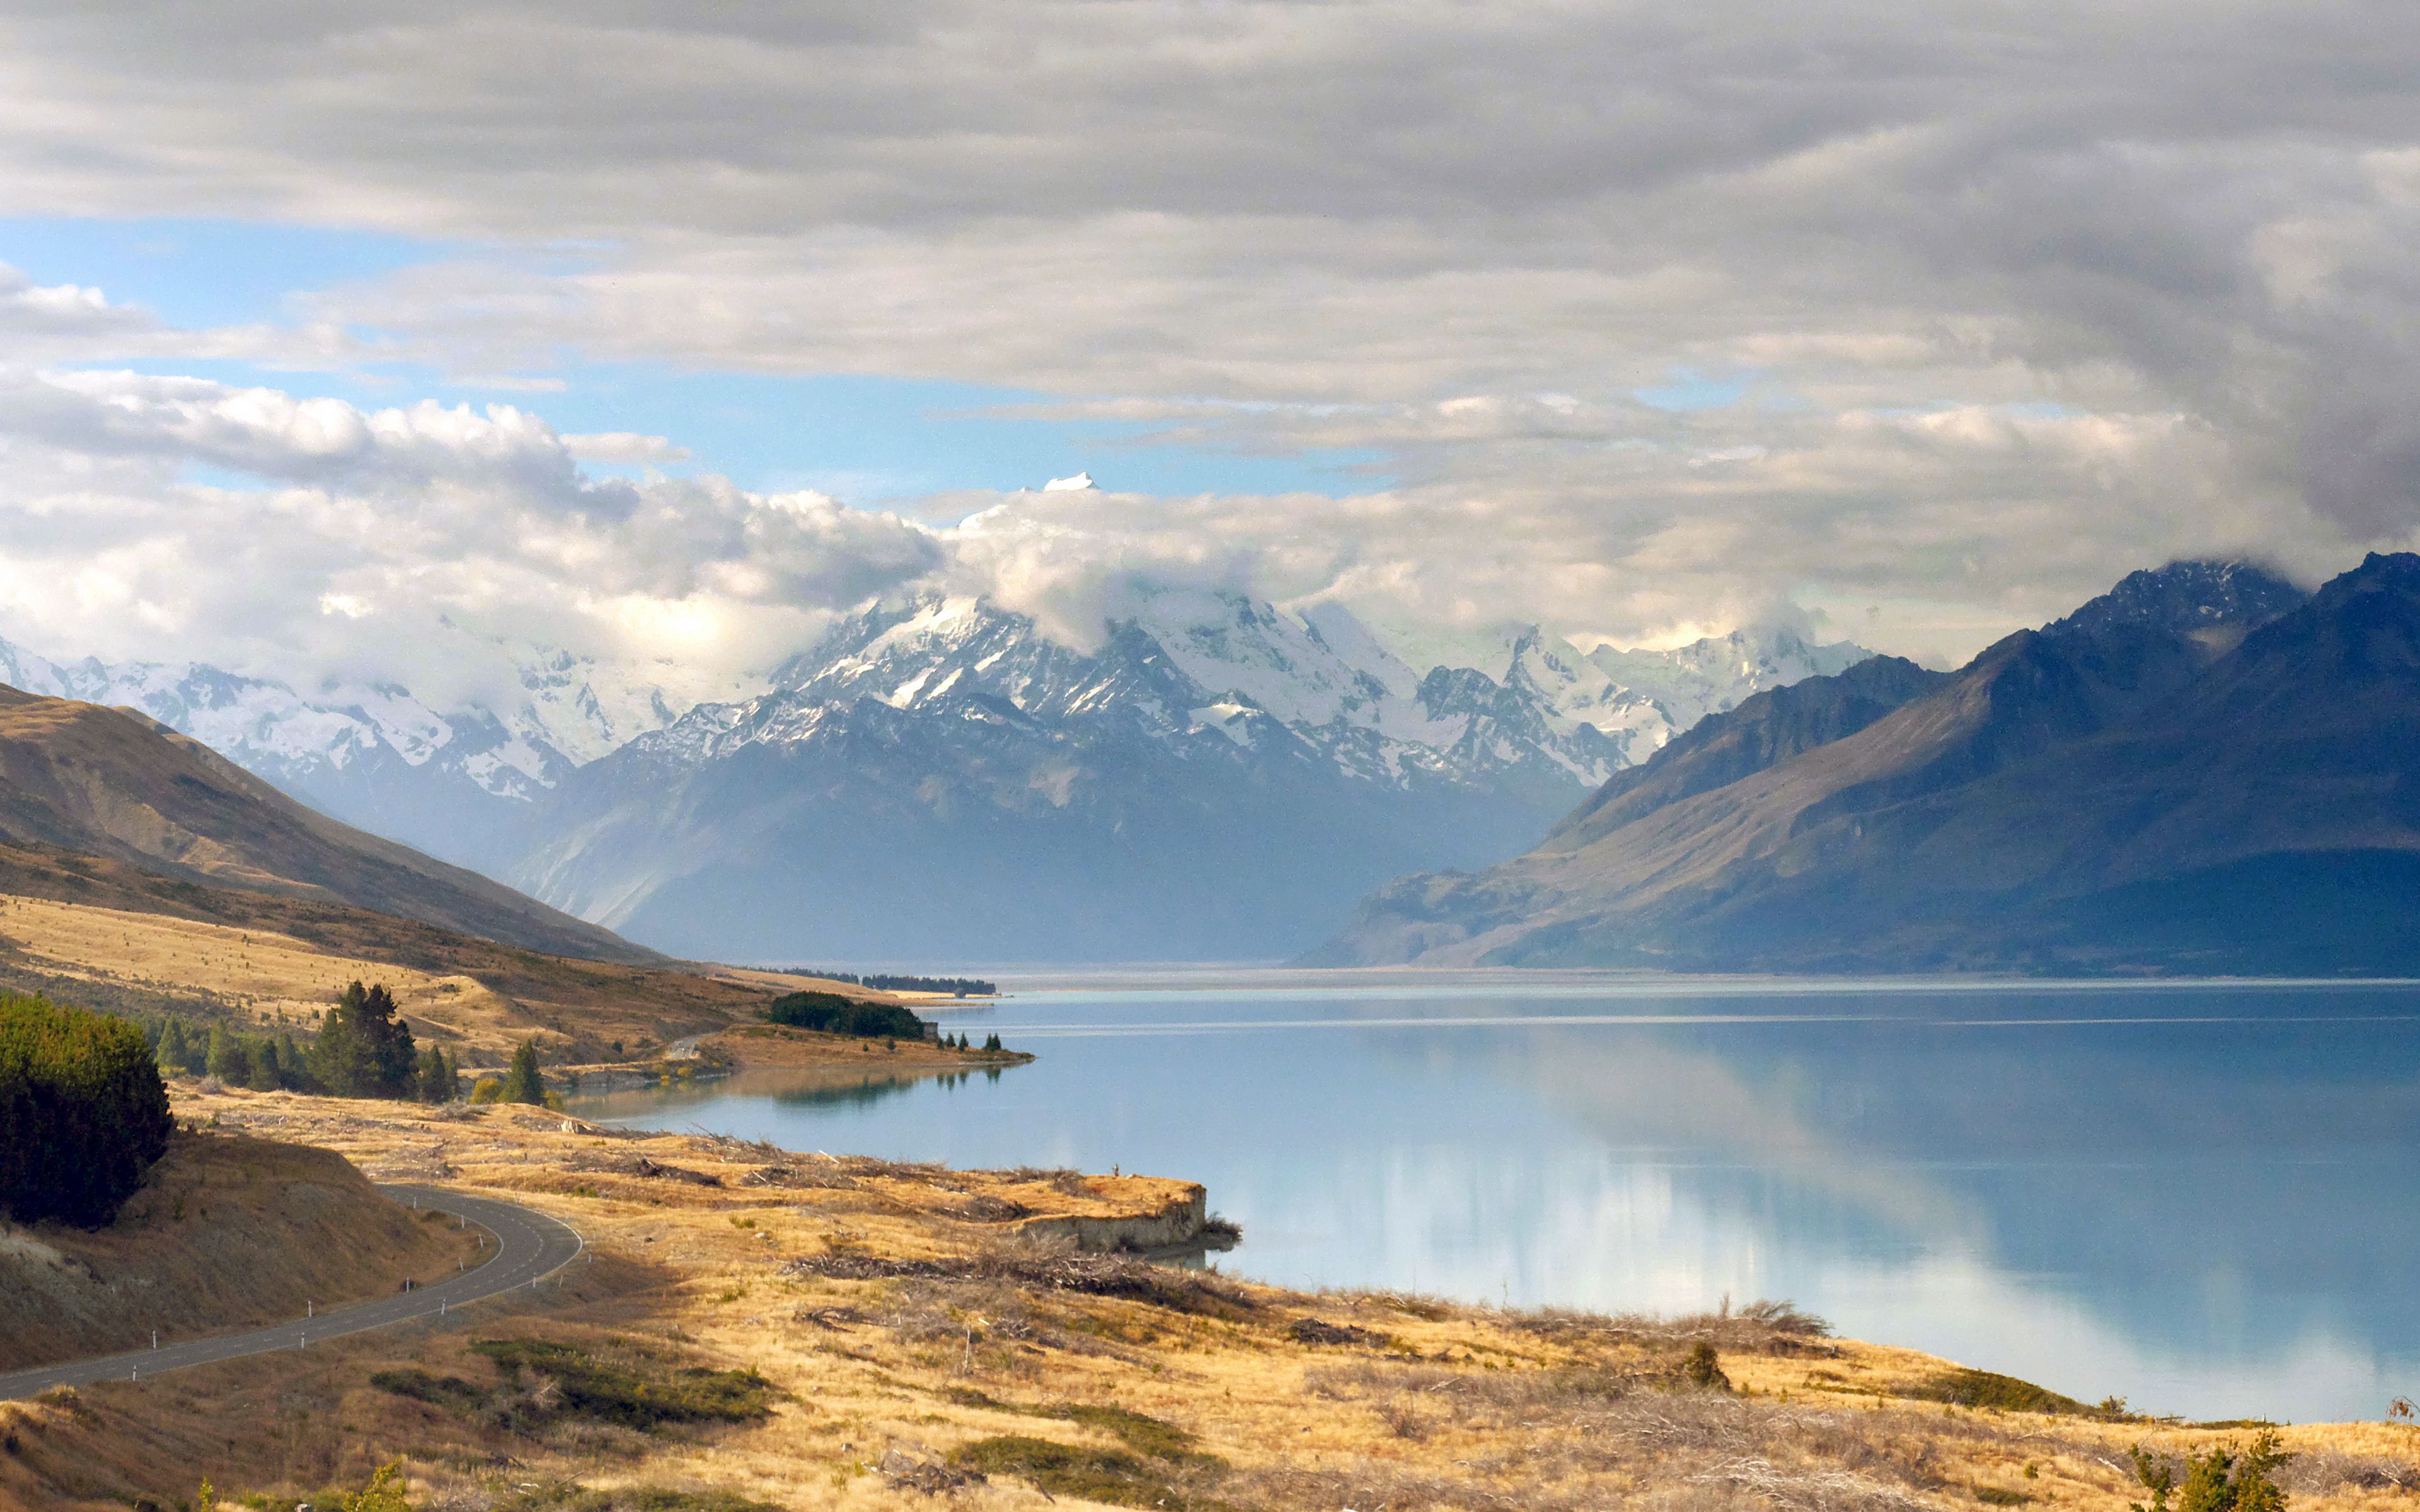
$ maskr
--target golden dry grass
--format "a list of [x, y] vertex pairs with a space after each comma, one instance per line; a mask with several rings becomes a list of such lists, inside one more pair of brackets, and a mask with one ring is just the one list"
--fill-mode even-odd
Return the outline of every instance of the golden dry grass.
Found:
[[[1082, 1504], [1081, 1487], [1140, 1505], [1311, 1508], [1799, 1508], [1843, 1512], [2018, 1505], [2119, 1512], [2132, 1495], [2124, 1452], [2138, 1441], [2170, 1452], [2242, 1437], [2220, 1429], [1950, 1408], [1918, 1396], [1952, 1367], [1922, 1354], [1810, 1335], [1769, 1318], [1615, 1319], [1498, 1310], [1382, 1293], [1306, 1295], [1132, 1262], [1078, 1260], [1013, 1237], [1020, 1223], [1056, 1211], [1150, 1211], [1183, 1184], [1039, 1171], [976, 1173], [809, 1155], [693, 1136], [630, 1137], [521, 1109], [448, 1119], [399, 1106], [232, 1095], [186, 1099], [184, 1111], [342, 1149], [374, 1175], [438, 1179], [556, 1212], [589, 1236], [593, 1256], [557, 1290], [520, 1298], [464, 1330], [353, 1340], [310, 1362], [267, 1361], [8, 1410], [23, 1453], [0, 1459], [0, 1505], [102, 1506], [102, 1495], [184, 1494], [204, 1469], [221, 1485], [299, 1494], [400, 1454], [424, 1505], [459, 1510], [551, 1504], [519, 1489], [579, 1485], [602, 1497], [637, 1489], [730, 1493], [781, 1508], [931, 1506], [925, 1484], [966, 1509]], [[570, 1418], [510, 1427], [526, 1405], [467, 1342], [497, 1335], [552, 1339], [609, 1357], [760, 1371], [782, 1394], [764, 1421], [644, 1432]], [[2413, 1430], [2380, 1424], [2288, 1428], [2294, 1506], [2313, 1512], [2383, 1512], [2420, 1487]], [[399, 1365], [459, 1381], [483, 1405], [458, 1411], [371, 1387], [372, 1372]], [[1687, 1350], [1712, 1345], [1731, 1391], [1689, 1385]]]
[[[340, 932], [331, 940], [305, 939], [263, 924], [232, 923], [27, 896], [0, 894], [0, 949], [72, 995], [80, 983], [113, 989], [112, 998], [202, 999], [227, 1010], [239, 1025], [268, 1029], [306, 1026], [355, 980], [386, 984], [419, 1038], [443, 1044], [474, 1066], [501, 1065], [521, 1039], [535, 1039], [551, 1062], [602, 1063], [598, 1052], [618, 1041], [636, 1058], [690, 1031], [717, 1028], [756, 1010], [767, 992], [815, 981], [751, 973], [706, 976], [545, 958], [469, 941], [467, 969], [449, 970], [427, 950], [363, 949], [365, 932]], [[821, 982], [858, 997], [887, 1001], [892, 995]], [[505, 957], [505, 970], [479, 969], [481, 954]], [[776, 1044], [775, 1063], [791, 1063]]]
[[48, 1224], [26, 1227], [0, 1221], [0, 1370], [142, 1347], [158, 1328], [164, 1342], [282, 1320], [314, 1303], [323, 1309], [390, 1292], [404, 1279], [438, 1280], [478, 1253], [472, 1237], [443, 1224], [425, 1222], [372, 1191], [358, 1169], [331, 1151], [207, 1131], [178, 1134], [148, 1181], [106, 1227], [86, 1231]]

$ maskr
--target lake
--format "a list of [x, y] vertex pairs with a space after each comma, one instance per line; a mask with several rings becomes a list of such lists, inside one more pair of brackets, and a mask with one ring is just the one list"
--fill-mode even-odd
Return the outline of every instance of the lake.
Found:
[[1199, 1180], [1246, 1237], [1221, 1268], [1290, 1285], [1392, 1288], [1488, 1302], [1674, 1311], [1771, 1297], [1797, 1302], [1854, 1337], [1911, 1346], [2094, 1400], [2200, 1418], [2378, 1419], [2396, 1395], [2420, 1392], [2420, 1302], [2409, 1288], [2420, 1235], [2420, 985], [1773, 982], [1525, 973], [1366, 974], [1135, 972], [1002, 981], [1011, 997], [942, 1022], [1040, 1055], [1035, 1065], [958, 1078], [805, 1090], [776, 1078], [582, 1100], [580, 1112], [643, 1127], [707, 1129], [799, 1148], [976, 1165], [1114, 1167]]

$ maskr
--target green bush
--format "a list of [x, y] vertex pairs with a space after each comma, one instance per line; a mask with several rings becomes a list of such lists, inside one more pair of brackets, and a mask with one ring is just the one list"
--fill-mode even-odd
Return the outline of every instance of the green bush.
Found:
[[861, 1038], [923, 1039], [927, 1026], [924, 1021], [907, 1009], [898, 1006], [857, 1001], [831, 993], [801, 992], [776, 998], [766, 1010], [767, 1020], [777, 1025]]
[[128, 1021], [54, 1004], [39, 996], [0, 995], [0, 1210], [21, 1222], [53, 1218], [92, 1227], [107, 1224], [165, 1150], [174, 1125], [164, 1087], [142, 1030]]

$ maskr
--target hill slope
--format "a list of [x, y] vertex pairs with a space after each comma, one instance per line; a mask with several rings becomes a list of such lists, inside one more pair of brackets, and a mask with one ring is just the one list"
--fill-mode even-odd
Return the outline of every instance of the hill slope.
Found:
[[1656, 964], [1697, 968], [1844, 969], [2010, 968], [2397, 972], [2420, 968], [2412, 903], [2420, 860], [2420, 556], [2373, 557], [2309, 598], [2251, 569], [2188, 563], [2136, 577], [2065, 621], [1999, 641], [1940, 687], [1854, 731], [1713, 788], [1643, 807], [1618, 793], [1570, 819], [1530, 854], [1476, 875], [1411, 877], [1374, 897], [1323, 960], [1539, 964]]
[[484, 877], [341, 824], [297, 802], [194, 741], [140, 714], [0, 687], [0, 841], [53, 847], [121, 861], [174, 879], [353, 905], [550, 953], [634, 963], [661, 959], [602, 929], [548, 907]]

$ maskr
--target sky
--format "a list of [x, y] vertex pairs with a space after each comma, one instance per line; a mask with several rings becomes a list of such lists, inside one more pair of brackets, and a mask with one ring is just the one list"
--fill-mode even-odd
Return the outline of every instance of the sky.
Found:
[[2174, 556], [2251, 556], [2309, 583], [2420, 535], [2420, 21], [2390, 3], [2000, 3], [1046, 0], [880, 5], [129, 3], [0, 3], [0, 633], [49, 655], [203, 660], [292, 680], [390, 678], [435, 699], [481, 696], [526, 644], [682, 668], [701, 691], [745, 681], [867, 599], [938, 590], [985, 594], [1080, 642], [1135, 580], [1212, 583], [1456, 630], [1540, 621], [1583, 640], [1656, 645], [1770, 623], [1947, 663]]

